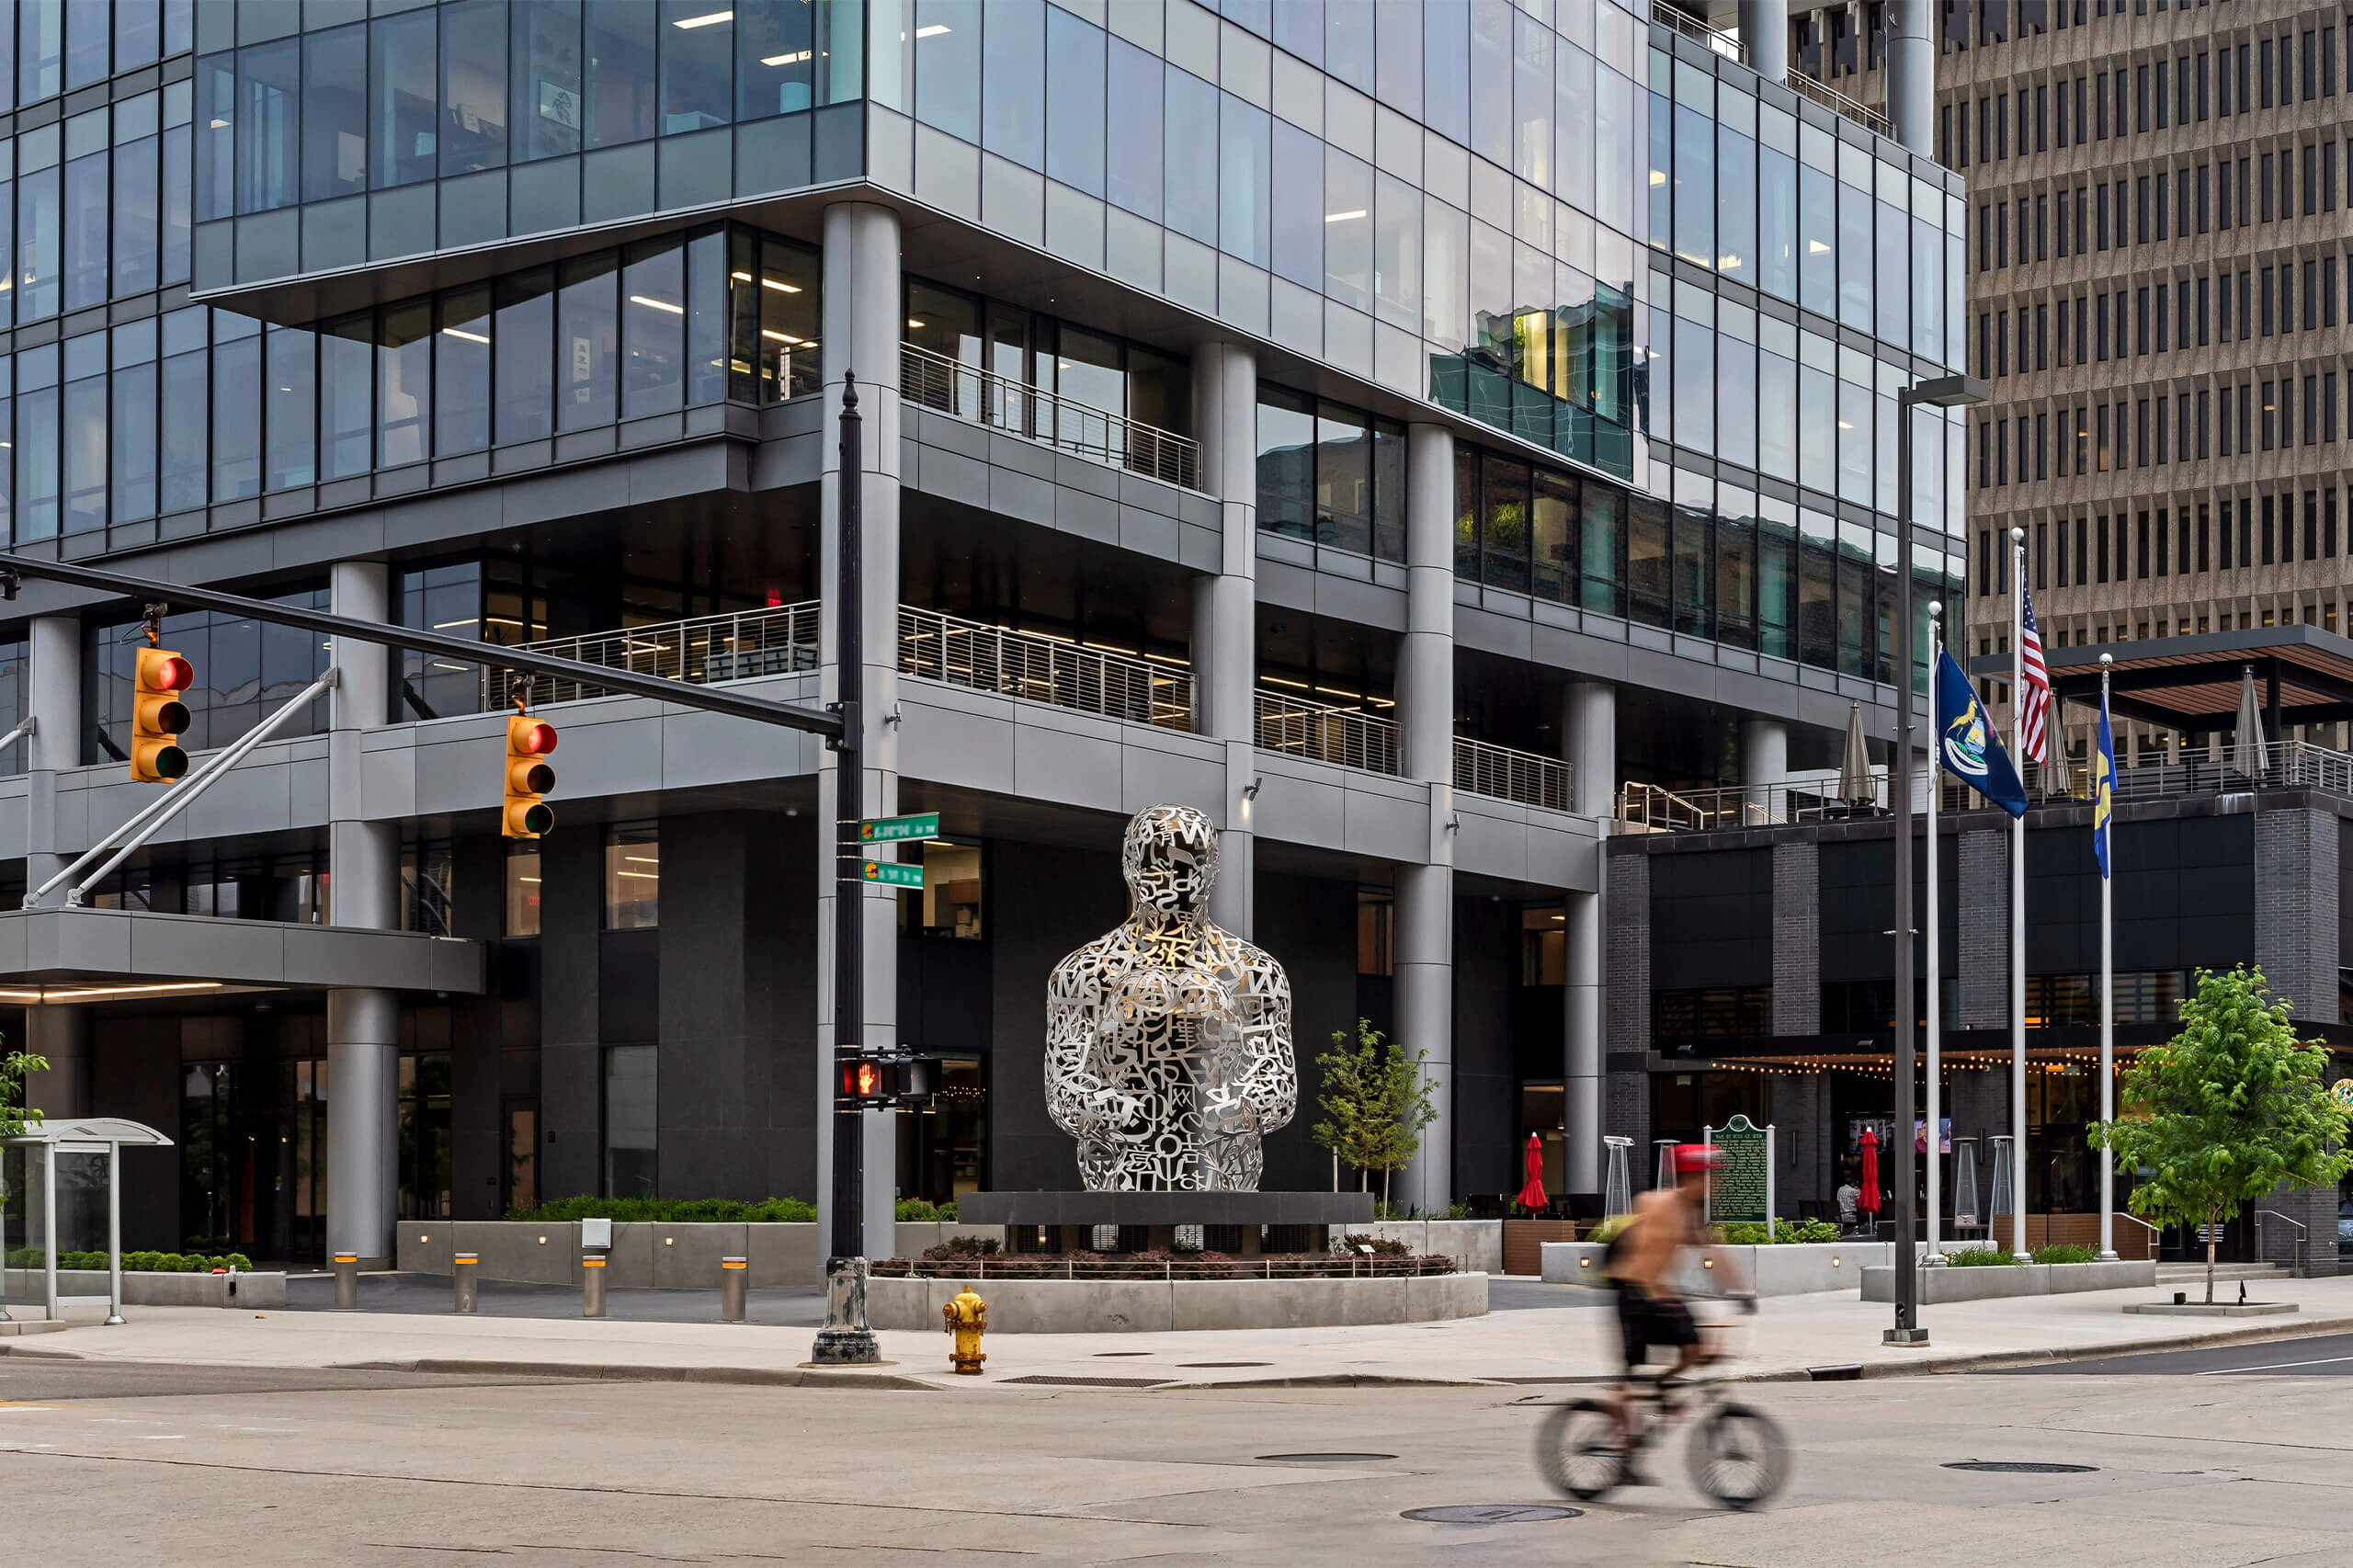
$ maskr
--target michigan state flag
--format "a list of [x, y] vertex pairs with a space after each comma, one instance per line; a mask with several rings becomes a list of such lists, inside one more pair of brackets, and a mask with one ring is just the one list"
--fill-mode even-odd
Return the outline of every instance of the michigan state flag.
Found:
[[1941, 767], [2016, 818], [2023, 815], [2028, 802], [2024, 787], [1987, 720], [1972, 685], [1948, 650], [1940, 650], [1936, 685], [1937, 752]]

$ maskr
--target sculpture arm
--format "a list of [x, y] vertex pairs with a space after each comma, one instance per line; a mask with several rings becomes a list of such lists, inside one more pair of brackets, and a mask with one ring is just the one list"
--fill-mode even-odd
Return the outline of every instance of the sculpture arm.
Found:
[[1298, 1083], [1291, 1019], [1291, 995], [1286, 973], [1271, 956], [1254, 949], [1251, 956], [1261, 973], [1252, 987], [1252, 1015], [1245, 1025], [1246, 1065], [1241, 1094], [1259, 1117], [1261, 1131], [1271, 1131], [1288, 1124], [1296, 1109]]

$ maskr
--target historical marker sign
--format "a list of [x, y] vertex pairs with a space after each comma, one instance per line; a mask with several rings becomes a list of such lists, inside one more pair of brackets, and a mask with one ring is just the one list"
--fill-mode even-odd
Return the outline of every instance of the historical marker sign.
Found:
[[1771, 1221], [1769, 1182], [1770, 1161], [1768, 1131], [1755, 1127], [1745, 1115], [1735, 1114], [1725, 1126], [1713, 1131], [1712, 1143], [1722, 1153], [1711, 1192], [1710, 1219], [1713, 1223], [1766, 1223]]

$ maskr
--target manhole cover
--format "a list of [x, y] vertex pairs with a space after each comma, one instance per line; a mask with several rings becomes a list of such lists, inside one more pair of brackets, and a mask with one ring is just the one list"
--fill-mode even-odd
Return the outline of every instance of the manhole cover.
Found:
[[1548, 1521], [1581, 1517], [1583, 1510], [1558, 1506], [1491, 1504], [1426, 1507], [1402, 1511], [1400, 1517], [1426, 1522], [1480, 1525]]
[[1369, 1452], [1335, 1452], [1279, 1453], [1256, 1456], [1258, 1460], [1267, 1462], [1321, 1463], [1347, 1463], [1392, 1460], [1399, 1457], [1393, 1454]]
[[1947, 1462], [1942, 1468], [1981, 1472], [2018, 1474], [2054, 1474], [2095, 1472], [2098, 1467], [2069, 1463], [2027, 1461], [1972, 1460]]
[[1261, 1361], [1212, 1361], [1198, 1363], [1177, 1363], [1180, 1368], [1192, 1369], [1253, 1368], [1270, 1366], [1271, 1363]]

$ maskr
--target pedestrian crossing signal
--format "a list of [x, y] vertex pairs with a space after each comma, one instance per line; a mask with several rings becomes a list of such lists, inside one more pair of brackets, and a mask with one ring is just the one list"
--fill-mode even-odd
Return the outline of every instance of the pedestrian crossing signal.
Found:
[[518, 713], [509, 718], [502, 833], [506, 837], [538, 838], [551, 831], [554, 820], [552, 811], [541, 798], [555, 786], [555, 771], [544, 758], [557, 747], [558, 735], [552, 724]]
[[129, 777], [139, 782], [171, 782], [187, 773], [189, 760], [178, 739], [189, 727], [191, 715], [183, 697], [193, 684], [193, 665], [177, 653], [153, 647], [136, 649], [135, 687]]

